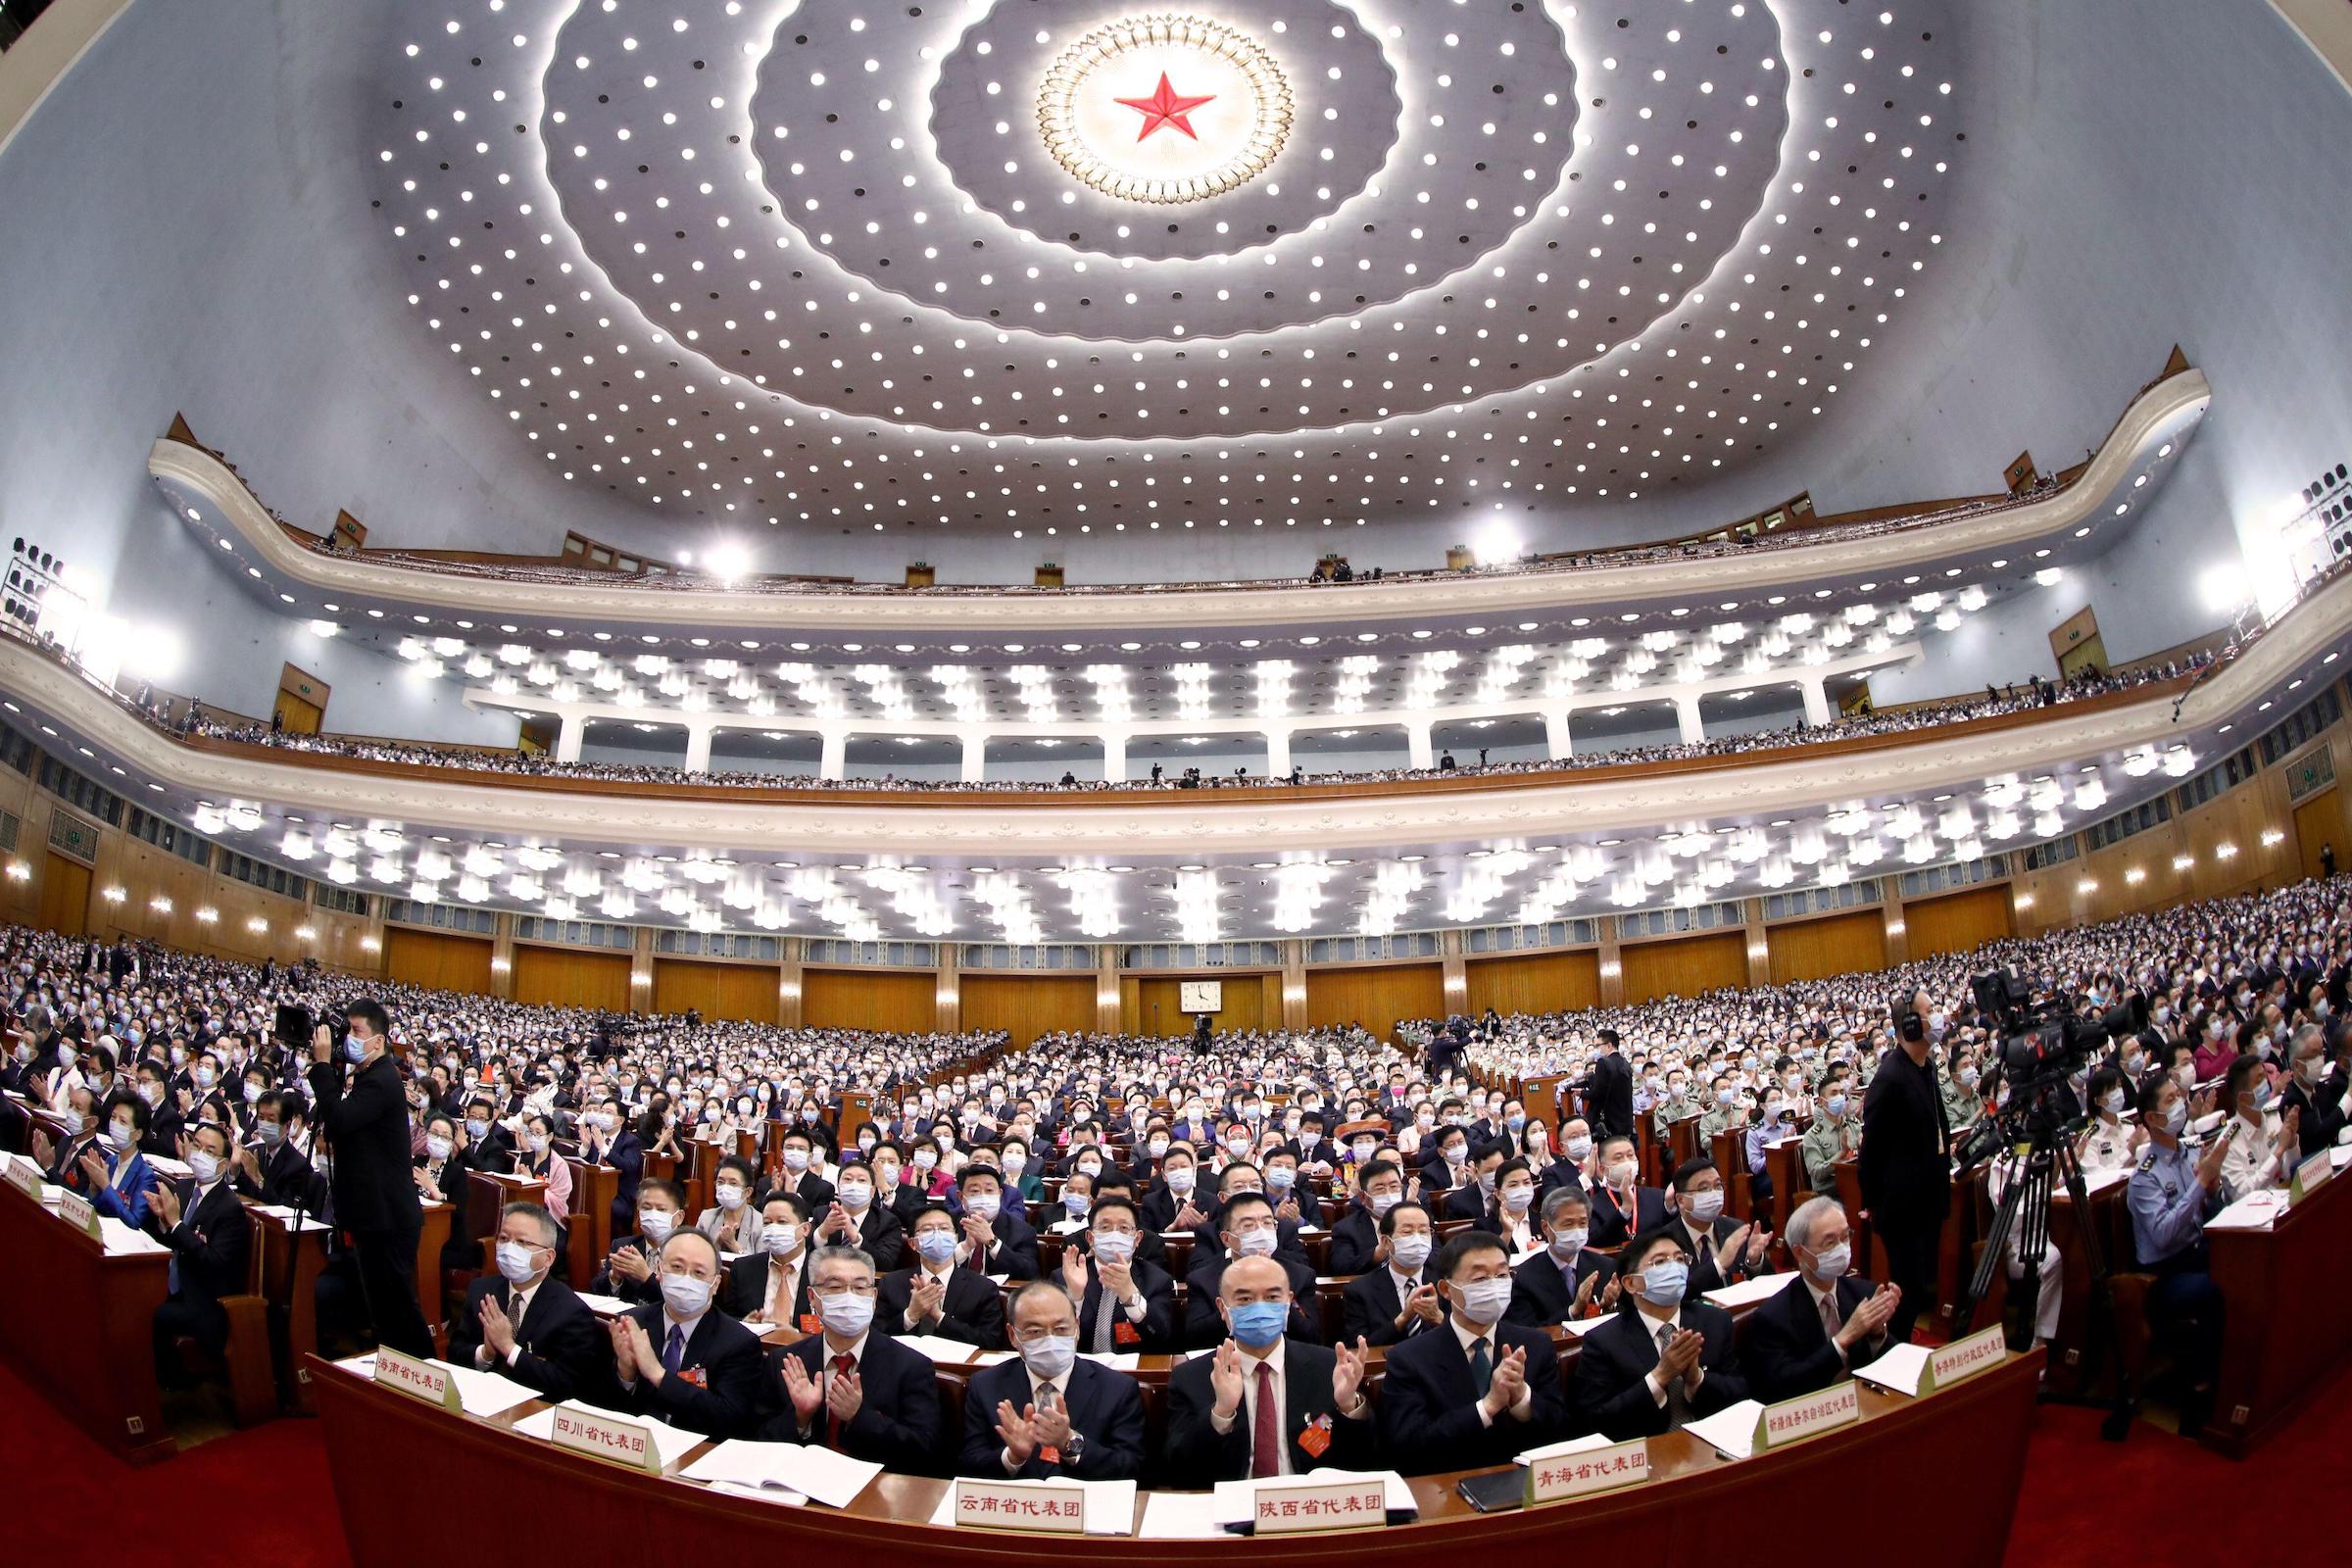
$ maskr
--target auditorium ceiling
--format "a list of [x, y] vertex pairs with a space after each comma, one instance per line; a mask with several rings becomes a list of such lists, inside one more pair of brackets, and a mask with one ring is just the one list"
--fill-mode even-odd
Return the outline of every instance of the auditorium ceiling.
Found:
[[1579, 5], [1424, 0], [875, 4], [868, 0], [452, 0], [391, 9], [364, 108], [380, 242], [397, 258], [416, 340], [461, 366], [484, 414], [512, 427], [514, 459], [664, 518], [792, 534], [954, 531], [1039, 538], [1199, 529], [1347, 529], [1447, 515], [1468, 539], [1512, 542], [1540, 516], [1606, 506], [1730, 474], [1827, 416], [1880, 336], [1935, 284], [1949, 184], [1968, 154], [1945, 0], [1658, 0]]

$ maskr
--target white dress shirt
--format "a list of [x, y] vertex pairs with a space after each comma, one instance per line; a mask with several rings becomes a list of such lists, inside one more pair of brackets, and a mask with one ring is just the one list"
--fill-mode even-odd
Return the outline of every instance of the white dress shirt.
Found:
[[[1499, 1323], [1482, 1329], [1457, 1312], [1447, 1320], [1467, 1360], [1473, 1347], [1483, 1340], [1486, 1344], [1491, 1364], [1498, 1368], [1504, 1349], [1498, 1338]], [[1532, 1386], [1523, 1386], [1517, 1399], [1507, 1411], [1515, 1420], [1526, 1421], [1532, 1416]], [[1476, 1402], [1482, 1427], [1492, 1427], [1494, 1417], [1481, 1396]]]
[[[1220, 1437], [1231, 1433], [1239, 1421], [1253, 1438], [1256, 1431], [1260, 1365], [1271, 1369], [1274, 1399], [1279, 1407], [1276, 1422], [1278, 1437], [1283, 1435], [1287, 1405], [1287, 1392], [1284, 1340], [1278, 1338], [1263, 1358], [1253, 1355], [1245, 1348], [1242, 1352], [1244, 1393], [1244, 1404], [1234, 1416], [1221, 1420], [1212, 1407], [1209, 1424]], [[1297, 1473], [1291, 1461], [1288, 1438], [1279, 1443], [1276, 1475], [1287, 1476]]]

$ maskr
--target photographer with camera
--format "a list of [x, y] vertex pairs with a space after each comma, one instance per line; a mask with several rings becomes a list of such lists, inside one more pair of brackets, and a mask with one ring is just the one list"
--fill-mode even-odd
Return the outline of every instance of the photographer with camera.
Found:
[[1938, 1237], [1950, 1204], [1950, 1134], [1941, 1091], [1931, 1059], [1928, 1015], [1933, 1004], [1926, 990], [1896, 996], [1890, 1006], [1896, 1044], [1885, 1054], [1865, 1095], [1858, 1169], [1866, 1214], [1886, 1250], [1891, 1283], [1900, 1288], [1900, 1301], [1886, 1328], [1892, 1343], [1907, 1343], [1920, 1313], [1936, 1299]]
[[416, 1257], [422, 1217], [414, 1178], [408, 1102], [401, 1073], [390, 1053], [387, 1016], [381, 1004], [363, 997], [342, 1009], [340, 1031], [332, 1016], [313, 1023], [309, 1081], [316, 1101], [318, 1128], [330, 1152], [330, 1187], [336, 1218], [353, 1241], [361, 1282], [379, 1344], [421, 1358], [435, 1351], [416, 1295]]

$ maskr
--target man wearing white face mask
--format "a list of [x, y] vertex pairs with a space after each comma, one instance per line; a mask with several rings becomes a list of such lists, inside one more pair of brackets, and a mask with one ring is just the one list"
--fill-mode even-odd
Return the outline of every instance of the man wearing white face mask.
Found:
[[1851, 1227], [1841, 1206], [1834, 1200], [1819, 1196], [1798, 1206], [1789, 1219], [1787, 1233], [1803, 1288], [1788, 1287], [1757, 1308], [1747, 1325], [1744, 1357], [1753, 1396], [1771, 1403], [1827, 1388], [1877, 1357], [1888, 1346], [1887, 1327], [1899, 1300], [1899, 1290], [1890, 1284], [1877, 1286], [1851, 1272]]
[[727, 1262], [721, 1297], [722, 1309], [749, 1324], [776, 1323], [813, 1334], [818, 1326], [809, 1298], [806, 1260], [814, 1242], [812, 1222], [803, 1201], [787, 1190], [770, 1194], [760, 1211], [759, 1240], [754, 1250]]
[[1661, 1435], [1749, 1396], [1747, 1384], [1740, 1371], [1729, 1312], [1707, 1303], [1685, 1300], [1690, 1265], [1680, 1225], [1636, 1237], [1618, 1260], [1638, 1309], [1615, 1314], [1585, 1338], [1568, 1398], [1577, 1430], [1597, 1430], [1615, 1442]]
[[193, 1187], [183, 1208], [178, 1190], [169, 1182], [159, 1184], [151, 1195], [147, 1231], [172, 1250], [168, 1299], [155, 1310], [152, 1339], [159, 1377], [168, 1388], [181, 1382], [175, 1344], [183, 1334], [217, 1356], [225, 1346], [230, 1326], [220, 1298], [246, 1290], [252, 1220], [225, 1176], [228, 1141], [223, 1127], [204, 1122], [192, 1131], [187, 1158]]
[[933, 1463], [941, 1417], [931, 1359], [886, 1336], [871, 1333], [878, 1293], [873, 1261], [857, 1248], [825, 1247], [814, 1251], [809, 1264], [811, 1298], [822, 1329], [786, 1349], [778, 1363], [785, 1403], [757, 1433], [762, 1440], [819, 1445], [899, 1472], [918, 1472]]
[[670, 1424], [716, 1438], [750, 1437], [769, 1403], [768, 1375], [760, 1339], [724, 1311], [712, 1310], [722, 1272], [716, 1245], [699, 1230], [678, 1230], [662, 1247], [659, 1276], [662, 1300], [607, 1322], [615, 1366], [612, 1383], [598, 1403], [624, 1413], [651, 1413]]
[[497, 1372], [538, 1391], [547, 1399], [561, 1401], [595, 1388], [608, 1344], [593, 1315], [564, 1281], [549, 1273], [559, 1256], [556, 1222], [546, 1209], [535, 1203], [515, 1202], [502, 1210], [496, 1250], [497, 1273], [474, 1281], [465, 1307], [450, 1321], [448, 1361]]
[[841, 1167], [832, 1202], [817, 1226], [819, 1243], [857, 1247], [866, 1252], [880, 1270], [889, 1271], [900, 1267], [905, 1251], [905, 1232], [895, 1213], [875, 1200], [875, 1177], [871, 1166], [862, 1158], [852, 1158]]
[[1702, 1156], [1689, 1160], [1675, 1170], [1670, 1187], [1676, 1206], [1674, 1228], [1691, 1260], [1689, 1299], [1696, 1302], [1705, 1294], [1756, 1273], [1770, 1272], [1764, 1256], [1771, 1237], [1768, 1228], [1756, 1223], [1740, 1224], [1724, 1214], [1724, 1178], [1712, 1161]]
[[964, 1404], [964, 1424], [956, 1469], [959, 1475], [986, 1478], [1114, 1480], [1139, 1477], [1145, 1450], [1145, 1424], [1140, 1389], [1134, 1379], [1078, 1357], [1079, 1318], [1068, 1295], [1054, 1281], [1033, 1281], [1016, 1290], [1009, 1307], [1015, 1357], [980, 1372], [971, 1379]]
[[1448, 1240], [1435, 1264], [1442, 1294], [1452, 1314], [1446, 1328], [1414, 1334], [1387, 1350], [1380, 1415], [1382, 1446], [1389, 1462], [1406, 1474], [1507, 1463], [1516, 1452], [1554, 1441], [1569, 1430], [1558, 1362], [1547, 1333], [1502, 1322], [1513, 1290], [1509, 1261], [1494, 1235], [1470, 1230]]
[[1074, 1235], [1064, 1243], [1061, 1259], [1062, 1286], [1078, 1305], [1082, 1348], [1093, 1353], [1172, 1352], [1178, 1348], [1173, 1278], [1162, 1269], [1136, 1257], [1141, 1228], [1136, 1205], [1124, 1196], [1102, 1198], [1092, 1209], [1083, 1249]]

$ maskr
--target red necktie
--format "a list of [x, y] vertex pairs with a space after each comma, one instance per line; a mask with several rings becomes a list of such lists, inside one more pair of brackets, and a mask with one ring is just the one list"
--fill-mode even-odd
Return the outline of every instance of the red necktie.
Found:
[[1253, 1421], [1251, 1476], [1258, 1479], [1280, 1475], [1281, 1417], [1271, 1367], [1265, 1360], [1259, 1360], [1256, 1366], [1256, 1408]]
[[[852, 1374], [856, 1369], [856, 1358], [848, 1352], [834, 1355], [831, 1363], [834, 1377], [838, 1379]], [[840, 1450], [841, 1419], [828, 1407], [827, 1418], [827, 1446]]]

